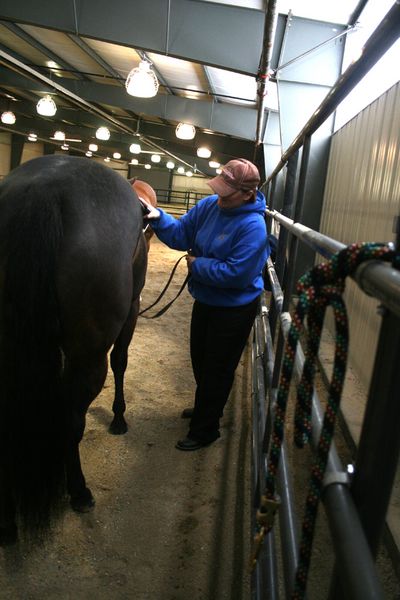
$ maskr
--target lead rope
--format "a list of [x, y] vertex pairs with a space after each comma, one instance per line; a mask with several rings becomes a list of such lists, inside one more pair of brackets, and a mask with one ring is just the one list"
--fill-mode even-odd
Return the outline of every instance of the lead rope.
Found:
[[187, 283], [189, 278], [189, 273], [185, 278], [178, 292], [175, 297], [154, 315], [151, 316], [143, 314], [155, 306], [161, 299], [164, 295], [168, 288], [171, 282], [175, 272], [181, 260], [187, 256], [187, 254], [184, 254], [178, 259], [173, 268], [170, 275], [168, 280], [163, 289], [156, 300], [150, 305], [138, 313], [138, 316], [142, 316], [143, 318], [152, 319], [157, 318], [164, 314], [180, 295], [185, 287]]
[[289, 389], [294, 367], [297, 344], [304, 327], [304, 317], [308, 315], [307, 349], [301, 380], [298, 387], [295, 414], [295, 427], [294, 438], [297, 446], [302, 447], [311, 440], [311, 416], [313, 385], [316, 361], [324, 318], [327, 306], [332, 305], [336, 331], [336, 341], [333, 373], [329, 388], [329, 396], [311, 475], [309, 488], [306, 500], [299, 551], [299, 555], [292, 600], [302, 600], [305, 595], [316, 518], [323, 485], [323, 480], [334, 430], [336, 417], [339, 407], [346, 369], [348, 340], [348, 326], [346, 310], [342, 297], [345, 286], [345, 278], [353, 273], [362, 261], [374, 259], [389, 261], [396, 260], [394, 250], [387, 245], [374, 243], [352, 244], [334, 255], [331, 260], [316, 266], [299, 279], [297, 286], [299, 297], [296, 309], [286, 342], [275, 409], [268, 460], [265, 490], [256, 519], [260, 529], [254, 539], [254, 550], [250, 568], [254, 568], [265, 535], [272, 529], [274, 517], [279, 505], [279, 499], [275, 492], [277, 472], [284, 434], [284, 425]]

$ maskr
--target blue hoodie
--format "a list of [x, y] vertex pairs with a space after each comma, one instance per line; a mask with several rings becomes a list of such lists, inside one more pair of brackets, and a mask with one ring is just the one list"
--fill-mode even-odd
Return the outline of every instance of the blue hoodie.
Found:
[[217, 205], [218, 195], [213, 195], [202, 199], [186, 214], [178, 220], [160, 209], [161, 218], [151, 220], [151, 225], [160, 240], [173, 249], [189, 251], [197, 258], [193, 263], [188, 285], [189, 292], [198, 301], [209, 305], [230, 307], [248, 304], [260, 295], [263, 289], [262, 271], [270, 252], [264, 216], [266, 205], [264, 195], [258, 191], [255, 202], [245, 204], [233, 209], [222, 209]]

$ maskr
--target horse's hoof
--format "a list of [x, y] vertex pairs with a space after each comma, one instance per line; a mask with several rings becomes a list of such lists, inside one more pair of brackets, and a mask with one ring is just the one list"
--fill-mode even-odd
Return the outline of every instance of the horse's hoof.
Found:
[[70, 503], [71, 506], [74, 511], [82, 513], [90, 512], [95, 505], [95, 501], [89, 489], [86, 487], [84, 493], [78, 496], [71, 496]]
[[109, 433], [113, 434], [114, 435], [121, 435], [126, 433], [128, 429], [127, 422], [123, 419], [113, 419], [109, 427]]
[[17, 528], [14, 524], [13, 526], [5, 527], [0, 527], [0, 547], [3, 547], [15, 544], [18, 539]]

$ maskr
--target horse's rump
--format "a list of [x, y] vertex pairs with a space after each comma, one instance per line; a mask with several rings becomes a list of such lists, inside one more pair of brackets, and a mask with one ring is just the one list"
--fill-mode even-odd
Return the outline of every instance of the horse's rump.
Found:
[[133, 256], [143, 242], [141, 208], [128, 182], [107, 167], [85, 159], [70, 157], [46, 156], [29, 162], [14, 170], [0, 185], [0, 375], [2, 383], [0, 390], [0, 495], [6, 493], [11, 496], [23, 525], [38, 530], [48, 525], [49, 515], [65, 491], [65, 467], [64, 460], [66, 428], [70, 424], [69, 405], [61, 392], [62, 358], [78, 361], [107, 352], [117, 337], [144, 282], [146, 262], [144, 251], [140, 253], [140, 265], [133, 265]]

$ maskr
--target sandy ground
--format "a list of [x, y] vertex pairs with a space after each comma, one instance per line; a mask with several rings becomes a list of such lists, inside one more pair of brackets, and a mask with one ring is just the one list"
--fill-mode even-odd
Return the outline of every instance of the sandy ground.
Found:
[[[81, 447], [83, 469], [96, 500], [96, 506], [90, 514], [79, 515], [66, 508], [64, 518], [54, 527], [54, 536], [41, 547], [30, 549], [22, 545], [0, 550], [0, 598], [10, 600], [74, 599], [119, 600], [247, 600], [250, 596], [249, 583], [245, 568], [249, 557], [249, 450], [250, 352], [244, 353], [221, 430], [222, 437], [214, 445], [193, 453], [180, 452], [174, 448], [175, 441], [186, 434], [187, 422], [179, 418], [181, 410], [192, 403], [194, 386], [188, 350], [189, 323], [192, 301], [186, 289], [170, 310], [157, 320], [140, 318], [131, 345], [125, 388], [129, 431], [125, 436], [113, 436], [108, 433], [113, 395], [113, 379], [110, 369], [104, 390], [89, 410], [85, 435]], [[146, 285], [142, 295], [142, 306], [146, 307], [157, 297], [180, 253], [171, 250], [153, 238]], [[186, 266], [181, 261], [168, 299], [174, 296], [186, 274]]]
[[[82, 515], [74, 513], [67, 506], [62, 520], [55, 525], [53, 536], [43, 546], [30, 549], [22, 545], [0, 550], [0, 600], [250, 600], [250, 583], [247, 568], [250, 552], [250, 397], [251, 393], [250, 346], [246, 349], [236, 375], [234, 387], [222, 422], [221, 439], [211, 446], [193, 453], [180, 452], [174, 448], [175, 441], [186, 434], [187, 422], [180, 418], [180, 411], [192, 403], [194, 388], [188, 349], [189, 324], [192, 301], [186, 289], [169, 311], [157, 320], [140, 319], [131, 344], [125, 387], [129, 430], [126, 435], [114, 437], [108, 433], [113, 395], [113, 381], [110, 369], [104, 389], [89, 411], [85, 436], [81, 446], [82, 461], [88, 484], [97, 499], [93, 512]], [[328, 598], [330, 577], [333, 564], [332, 544], [322, 506], [319, 515], [307, 597], [311, 600]], [[175, 262], [183, 254], [171, 250], [153, 238], [146, 285], [142, 295], [142, 307], [148, 306], [160, 293]], [[297, 502], [302, 515], [312, 456], [307, 450], [294, 453], [289, 451], [298, 492]], [[400, 589], [386, 553], [382, 550], [377, 564], [387, 599], [400, 600]], [[182, 260], [165, 303], [176, 294], [187, 272]], [[335, 439], [344, 463], [350, 460], [343, 440]], [[290, 440], [291, 425], [287, 424], [287, 435]]]

